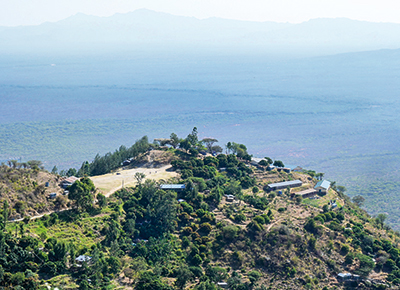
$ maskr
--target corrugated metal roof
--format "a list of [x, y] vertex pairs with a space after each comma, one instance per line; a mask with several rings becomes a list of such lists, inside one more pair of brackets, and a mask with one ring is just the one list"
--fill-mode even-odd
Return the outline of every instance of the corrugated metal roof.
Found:
[[170, 189], [174, 190], [175, 189], [185, 189], [185, 184], [164, 184], [159, 187], [162, 189], [166, 189], [166, 190]]
[[321, 180], [323, 181], [319, 181], [314, 188], [317, 189], [315, 188], [321, 187], [327, 190], [329, 189], [331, 183], [330, 182], [326, 180]]
[[82, 262], [89, 261], [92, 259], [90, 256], [83, 255], [78, 256], [75, 260], [78, 262]]
[[317, 192], [314, 190], [316, 189], [308, 189], [301, 191], [293, 193], [296, 195], [302, 195], [300, 196], [306, 195]]
[[271, 188], [276, 187], [287, 186], [294, 185], [298, 185], [298, 184], [302, 185], [302, 182], [299, 180], [296, 180], [292, 181], [288, 181], [277, 183], [269, 184], [268, 186]]

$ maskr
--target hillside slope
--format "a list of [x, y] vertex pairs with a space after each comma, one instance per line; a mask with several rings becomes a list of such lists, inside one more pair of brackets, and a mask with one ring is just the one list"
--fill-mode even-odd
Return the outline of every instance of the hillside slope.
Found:
[[[268, 159], [262, 164], [250, 165], [244, 145], [236, 143], [236, 154], [200, 155], [193, 146], [189, 151], [182, 149], [163, 149], [176, 156], [171, 163], [178, 175], [164, 183], [185, 185], [181, 190], [162, 190], [158, 182], [139, 178], [137, 186], [124, 188], [116, 192], [109, 198], [98, 195], [96, 204], [86, 202], [80, 197], [95, 197], [90, 179], [83, 178], [70, 188], [72, 210], [57, 213], [35, 220], [5, 224], [1, 219], [0, 250], [2, 261], [0, 268], [0, 283], [9, 289], [19, 286], [29, 289], [38, 289], [47, 285], [67, 289], [216, 289], [225, 288], [234, 290], [245, 289], [344, 289], [350, 287], [361, 289], [375, 289], [396, 288], [400, 281], [400, 264], [399, 235], [384, 224], [384, 217], [373, 219], [337, 190], [335, 184], [325, 193], [315, 193], [309, 198], [300, 198], [300, 192], [314, 187], [318, 181], [306, 172], [287, 172], [282, 168], [268, 170]], [[272, 183], [301, 180], [301, 186], [271, 190]], [[7, 208], [2, 209], [3, 216], [7, 215]], [[341, 281], [339, 273], [344, 275]]]
[[[12, 209], [10, 213], [10, 218], [21, 218], [25, 216], [33, 216], [45, 212], [61, 209], [67, 206], [67, 199], [61, 195], [64, 191], [59, 185], [62, 178], [59, 176], [40, 169], [25, 164], [20, 164], [17, 162], [9, 166], [5, 165], [0, 165], [0, 201], [3, 202], [7, 201]], [[58, 197], [51, 199], [49, 197], [51, 193], [56, 193]]]

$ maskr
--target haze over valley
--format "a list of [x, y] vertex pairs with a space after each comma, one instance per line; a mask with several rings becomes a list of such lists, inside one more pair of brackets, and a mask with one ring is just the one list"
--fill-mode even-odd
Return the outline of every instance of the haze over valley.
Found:
[[268, 156], [295, 165], [325, 173], [326, 178], [346, 186], [350, 195], [362, 194], [367, 200], [366, 207], [371, 214], [389, 212], [388, 222], [398, 228], [399, 204], [397, 196], [400, 186], [398, 179], [399, 168], [400, 54], [400, 24], [372, 23], [343, 19], [318, 19], [299, 24], [246, 22], [213, 18], [202, 20], [142, 10], [103, 18], [80, 14], [59, 22], [27, 27], [0, 27], [0, 161], [19, 158], [42, 160], [49, 170], [56, 164], [59, 168], [79, 167], [84, 160], [92, 160], [97, 153], [103, 154], [122, 145], [130, 145], [145, 134], [149, 134], [149, 138], [168, 137], [172, 131], [183, 137], [196, 125], [201, 137], [217, 137], [221, 146], [232, 140], [248, 145], [248, 152], [258, 157]]

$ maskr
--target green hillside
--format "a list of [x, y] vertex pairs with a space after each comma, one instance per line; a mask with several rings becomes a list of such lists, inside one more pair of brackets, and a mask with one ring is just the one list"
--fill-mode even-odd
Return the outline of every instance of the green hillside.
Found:
[[[16, 223], [9, 219], [15, 208], [15, 204], [3, 201], [0, 232], [0, 285], [5, 289], [153, 289], [194, 289], [198, 290], [219, 289], [376, 289], [397, 288], [400, 283], [400, 261], [399, 234], [385, 224], [385, 214], [374, 219], [350, 201], [334, 183], [327, 193], [313, 194], [311, 199], [299, 197], [299, 191], [313, 188], [318, 181], [312, 172], [286, 172], [282, 169], [267, 169], [272, 160], [266, 158], [259, 164], [253, 164], [244, 144], [229, 143], [226, 154], [211, 154], [206, 152], [221, 151], [215, 139], [198, 141], [195, 129], [186, 139], [165, 139], [146, 146], [168, 151], [175, 156], [172, 165], [180, 177], [159, 182], [143, 180], [144, 176], [137, 175], [138, 185], [132, 188], [123, 188], [107, 198], [98, 193], [90, 179], [83, 177], [69, 188], [68, 204], [70, 209], [35, 219], [30, 217]], [[302, 182], [301, 187], [270, 190], [268, 184], [298, 180]], [[184, 189], [160, 189], [161, 184], [182, 184]], [[12, 168], [12, 174], [23, 173], [25, 169]], [[84, 163], [85, 168], [94, 169], [94, 164]], [[338, 273], [351, 274], [339, 280]], [[142, 149], [147, 139], [141, 139]], [[114, 155], [110, 153], [107, 160], [112, 160]]]

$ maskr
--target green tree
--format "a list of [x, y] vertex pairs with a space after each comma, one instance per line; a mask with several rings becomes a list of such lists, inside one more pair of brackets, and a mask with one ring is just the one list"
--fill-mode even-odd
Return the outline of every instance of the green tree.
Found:
[[177, 207], [176, 192], [160, 190], [156, 183], [154, 181], [146, 180], [142, 188], [140, 189], [141, 197], [140, 203], [146, 210], [143, 218], [148, 222], [141, 227], [141, 232], [144, 236], [151, 237], [149, 236], [157, 237], [161, 236], [165, 233], [172, 231], [175, 227], [175, 223], [177, 211]]
[[365, 198], [360, 195], [358, 195], [352, 198], [353, 203], [354, 203], [359, 207], [361, 207], [365, 201]]
[[139, 187], [140, 187], [142, 183], [146, 176], [144, 173], [136, 172], [134, 176], [136, 180], [139, 185]]
[[27, 162], [28, 165], [30, 169], [37, 169], [35, 170], [43, 169], [43, 166], [41, 161], [37, 160], [31, 160]]
[[176, 271], [176, 278], [175, 285], [176, 285], [178, 289], [184, 289], [187, 282], [188, 282], [194, 278], [194, 276], [192, 272], [189, 269], [187, 265], [181, 265]]
[[374, 260], [373, 262], [372, 258], [362, 254], [363, 253], [358, 253], [357, 256], [356, 256], [359, 261], [359, 267], [356, 271], [357, 274], [364, 276], [368, 276], [368, 275], [374, 267], [375, 265]]
[[284, 163], [283, 162], [279, 160], [275, 160], [273, 164], [275, 166], [280, 167], [284, 167]]
[[209, 266], [211, 265], [207, 266], [205, 273], [206, 275], [211, 281], [216, 283], [222, 281], [220, 280], [226, 279], [227, 275], [227, 270], [224, 268], [217, 266]]
[[379, 225], [380, 225], [381, 228], [383, 228], [384, 223], [387, 218], [387, 215], [385, 214], [378, 214], [375, 219], [376, 223]]
[[53, 174], [58, 174], [58, 169], [56, 165], [55, 164], [51, 172]]
[[162, 282], [159, 276], [155, 274], [151, 271], [146, 271], [141, 273], [134, 289], [137, 290], [172, 290], [174, 289], [170, 286]]
[[187, 137], [188, 138], [186, 138], [191, 145], [192, 146], [197, 146], [198, 142], [198, 132], [197, 127], [194, 127], [192, 131]]
[[109, 267], [109, 271], [110, 273], [117, 274], [119, 271], [121, 267], [121, 262], [119, 258], [115, 256], [111, 256], [107, 259], [107, 263]]
[[106, 206], [107, 204], [107, 199], [103, 194], [99, 193], [98, 195], [97, 193], [97, 198], [99, 206], [102, 208]]
[[203, 138], [201, 142], [206, 145], [207, 148], [209, 153], [212, 153], [213, 151], [213, 147], [214, 143], [217, 143], [218, 141], [217, 139], [213, 138]]
[[180, 142], [181, 141], [175, 133], [171, 133], [170, 138], [170, 145], [175, 149], [176, 149]]
[[2, 215], [3, 219], [2, 220], [1, 228], [4, 229], [5, 229], [9, 216], [10, 211], [8, 201], [6, 200], [4, 200], [3, 204]]
[[261, 275], [261, 273], [255, 270], [253, 270], [248, 273], [248, 277], [252, 286], [260, 279]]
[[346, 187], [342, 186], [343, 185], [338, 185], [336, 188], [339, 194], [343, 196], [346, 191], [347, 191]]
[[185, 150], [186, 152], [191, 148], [191, 144], [188, 139], [183, 139], [179, 144], [179, 146], [180, 148]]
[[87, 210], [93, 205], [94, 197], [95, 187], [93, 183], [88, 177], [84, 177], [79, 180], [77, 180], [74, 184], [69, 187], [69, 192], [68, 199], [73, 200], [78, 211]]
[[212, 189], [209, 196], [211, 200], [212, 200], [218, 205], [221, 201], [224, 194], [224, 191], [218, 186]]
[[264, 157], [264, 158], [268, 163], [269, 164], [273, 164], [273, 160], [269, 157]]

